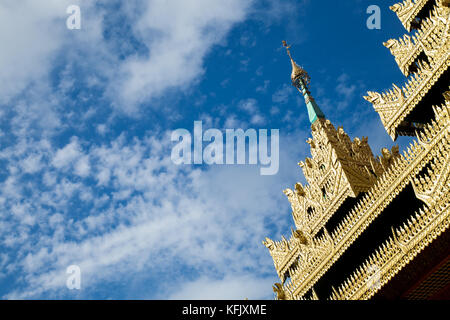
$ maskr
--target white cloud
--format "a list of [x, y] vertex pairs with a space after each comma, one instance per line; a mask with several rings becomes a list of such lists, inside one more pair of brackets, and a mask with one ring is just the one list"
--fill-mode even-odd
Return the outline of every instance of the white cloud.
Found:
[[58, 150], [55, 155], [53, 159], [52, 163], [56, 168], [60, 168], [65, 167], [69, 165], [82, 156], [82, 153], [77, 139], [75, 137], [70, 143], [63, 148]]
[[234, 24], [243, 21], [252, 1], [248, 0], [238, 0], [218, 1], [200, 0], [183, 2], [182, 6], [176, 1], [149, 0], [144, 11], [136, 23], [135, 32], [141, 41], [150, 49], [149, 57], [131, 57], [120, 67], [122, 75], [114, 85], [114, 89], [120, 88], [121, 98], [131, 111], [135, 103], [160, 95], [168, 89], [188, 87], [203, 74], [203, 60], [212, 47], [222, 42], [224, 37]]
[[259, 278], [252, 275], [229, 275], [222, 279], [218, 279], [202, 277], [194, 281], [181, 284], [181, 287], [168, 298], [171, 300], [243, 300], [247, 298], [250, 300], [273, 299], [273, 294], [270, 289], [275, 279], [273, 278]]
[[[7, 262], [7, 269], [1, 268], [3, 275], [12, 277], [16, 281], [14, 290], [5, 293], [5, 297], [36, 298], [67, 297], [65, 269], [68, 265], [77, 264], [82, 268], [85, 290], [82, 294], [87, 297], [105, 284], [144, 274], [170, 273], [178, 264], [199, 274], [193, 282], [191, 275], [182, 275], [183, 293], [187, 294], [203, 283], [209, 283], [226, 297], [239, 297], [239, 292], [250, 298], [271, 297], [270, 278], [274, 273], [271, 259], [261, 240], [270, 233], [288, 230], [289, 206], [281, 191], [291, 179], [298, 157], [297, 151], [281, 154], [280, 175], [262, 178], [257, 167], [212, 167], [202, 172], [194, 167], [180, 167], [173, 165], [170, 159], [170, 138], [152, 132], [145, 137], [109, 136], [113, 130], [107, 118], [105, 125], [94, 124], [92, 128], [102, 134], [100, 143], [82, 135], [60, 144], [66, 138], [55, 135], [67, 127], [74, 131], [80, 127], [90, 125], [96, 109], [91, 105], [85, 113], [64, 105], [73, 99], [68, 93], [78, 82], [72, 82], [72, 65], [63, 68], [60, 81], [54, 87], [47, 77], [53, 70], [54, 57], [63, 56], [96, 74], [87, 76], [86, 82], [89, 87], [109, 88], [109, 98], [114, 101], [120, 96], [118, 107], [128, 112], [135, 111], [134, 104], [152, 99], [173, 88], [182, 90], [191, 85], [202, 75], [204, 59], [213, 46], [221, 43], [230, 29], [246, 17], [252, 1], [214, 1], [200, 0], [183, 3], [155, 0], [126, 2], [124, 14], [136, 23], [132, 32], [149, 50], [149, 56], [130, 56], [121, 62], [102, 33], [104, 12], [92, 10], [98, 1], [81, 1], [83, 24], [78, 34], [65, 29], [67, 1], [54, 0], [42, 1], [24, 0], [20, 2], [10, 0], [0, 3], [0, 41], [13, 44], [1, 49], [0, 57], [0, 104], [20, 96], [15, 104], [8, 106], [16, 113], [11, 119], [11, 145], [0, 150], [0, 158], [5, 165], [5, 178], [0, 187], [0, 243], [5, 250], [1, 257], [0, 266]], [[256, 102], [248, 99], [244, 109], [254, 124], [263, 123]], [[173, 297], [178, 281], [157, 284]], [[244, 123], [231, 114], [225, 122], [230, 128], [243, 127]], [[90, 97], [80, 96], [80, 102]]]
[[270, 83], [270, 80], [264, 80], [264, 84], [260, 86], [259, 85], [256, 89], [256, 92], [265, 93], [266, 93]]
[[337, 80], [336, 92], [343, 98], [339, 101], [338, 101], [336, 106], [337, 110], [342, 110], [348, 107], [353, 99], [354, 99], [357, 86], [354, 84], [348, 84], [349, 80], [350, 80], [348, 75], [344, 73], [339, 76]]
[[259, 114], [254, 114], [256, 115], [253, 115], [251, 119], [251, 123], [254, 125], [261, 125], [265, 123], [265, 120], [263, 116]]
[[287, 84], [285, 84], [275, 92], [272, 96], [272, 101], [275, 103], [282, 104], [286, 104], [289, 100], [289, 99], [293, 92], [293, 87]]
[[75, 165], [74, 169], [76, 174], [82, 177], [86, 177], [88, 176], [90, 172], [90, 168], [89, 159], [87, 156], [84, 156], [80, 158]]
[[[130, 113], [137, 112], [140, 103], [159, 97], [169, 89], [185, 89], [194, 84], [204, 72], [203, 61], [213, 46], [221, 43], [228, 32], [235, 24], [244, 21], [253, 0], [239, 0], [217, 1], [199, 0], [184, 2], [181, 7], [177, 1], [150, 0], [142, 1], [129, 1], [122, 4], [122, 10], [127, 19], [133, 22], [133, 36], [150, 50], [148, 56], [131, 55], [124, 60], [119, 60], [109, 42], [117, 41], [124, 42], [128, 39], [113, 40], [104, 38], [102, 32], [105, 11], [97, 10], [94, 4], [108, 1], [103, 0], [89, 1], [50, 0], [44, 1], [25, 0], [20, 2], [10, 0], [2, 2], [0, 13], [0, 42], [10, 44], [3, 47], [0, 53], [0, 103], [6, 103], [29, 86], [48, 82], [48, 75], [58, 54], [64, 51], [64, 56], [83, 63], [95, 60], [92, 66], [108, 80], [105, 84], [109, 91], [109, 96], [120, 110]], [[67, 30], [65, 21], [68, 16], [66, 12], [67, 5], [76, 3], [80, 4], [83, 22], [81, 30]], [[66, 68], [68, 74], [62, 78], [58, 87], [64, 93], [74, 85], [70, 70]], [[101, 83], [96, 77], [89, 75], [86, 81], [91, 86]]]
[[25, 159], [23, 161], [21, 165], [22, 165], [22, 169], [27, 173], [35, 173], [41, 169], [42, 167], [42, 165], [41, 160], [42, 156], [38, 154], [34, 154], [29, 156]]
[[246, 99], [239, 102], [238, 107], [246, 112], [251, 115], [256, 114], [254, 113], [258, 112], [257, 100], [250, 98], [251, 99]]
[[[36, 185], [33, 193], [27, 196], [27, 205], [16, 206], [14, 212], [19, 218], [11, 227], [18, 230], [37, 221], [50, 221], [41, 224], [37, 233], [10, 235], [0, 234], [0, 241], [18, 249], [17, 254], [27, 257], [24, 261], [14, 260], [11, 265], [12, 270], [24, 270], [25, 287], [8, 293], [7, 298], [28, 298], [52, 295], [65, 296], [65, 269], [68, 265], [76, 264], [81, 267], [87, 292], [106, 282], [116, 281], [129, 273], [130, 264], [135, 275], [151, 272], [170, 272], [173, 261], [194, 269], [202, 276], [191, 284], [186, 284], [185, 294], [204, 281], [211, 281], [218, 291], [217, 297], [237, 297], [240, 291], [247, 298], [261, 298], [271, 296], [270, 280], [262, 277], [274, 274], [271, 258], [260, 241], [272, 232], [268, 227], [276, 222], [279, 227], [288, 229], [284, 221], [289, 221], [289, 206], [281, 191], [285, 185], [282, 181], [293, 174], [286, 167], [281, 168], [282, 176], [261, 177], [257, 167], [227, 166], [212, 167], [205, 172], [189, 167], [177, 167], [170, 160], [169, 139], [157, 139], [149, 137], [129, 143], [121, 136], [110, 144], [90, 148], [89, 152], [81, 147], [87, 143], [74, 140], [65, 147], [53, 152], [56, 156], [47, 160], [61, 164], [54, 179], [51, 167], [47, 166], [45, 175], [51, 190]], [[102, 179], [101, 186], [110, 188], [120, 196], [104, 199], [107, 193], [83, 180], [66, 173], [65, 166], [77, 159], [84, 159], [78, 155], [83, 153], [90, 159], [90, 173]], [[100, 208], [77, 217], [70, 212], [76, 208], [70, 203], [78, 196], [84, 201], [96, 201]], [[8, 203], [25, 198], [20, 189], [9, 195], [3, 186], [0, 190], [0, 196], [8, 198], [1, 210], [8, 210]], [[164, 289], [171, 296], [178, 285], [177, 281], [167, 283]], [[235, 274], [244, 274], [252, 269], [255, 275], [238, 277]], [[294, 166], [298, 159], [289, 159]], [[50, 212], [42, 210], [50, 205]], [[20, 178], [21, 173], [17, 172], [14, 176]]]
[[45, 81], [52, 61], [55, 57], [55, 53], [60, 49], [64, 42], [65, 30], [66, 9], [69, 4], [79, 1], [59, 0], [47, 0], [43, 1], [25, 0], [20, 1], [8, 0], [3, 0], [0, 6], [0, 42], [4, 44], [0, 53], [0, 103], [5, 103], [23, 90], [31, 83]]

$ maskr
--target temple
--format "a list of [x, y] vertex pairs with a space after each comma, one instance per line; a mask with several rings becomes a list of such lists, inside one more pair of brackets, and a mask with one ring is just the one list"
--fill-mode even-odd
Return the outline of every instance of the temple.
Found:
[[372, 104], [387, 132], [395, 141], [398, 136], [413, 136], [411, 145], [401, 154], [397, 146], [390, 150], [383, 148], [379, 157], [374, 156], [366, 138], [351, 140], [342, 127], [335, 128], [316, 103], [310, 91], [310, 78], [307, 72], [295, 62], [291, 55], [289, 46], [283, 41], [292, 65], [292, 83], [304, 97], [311, 126], [311, 137], [307, 142], [311, 148], [311, 157], [299, 163], [307, 180], [307, 186], [297, 183], [294, 188], [283, 191], [291, 204], [294, 225], [289, 235], [276, 242], [267, 238], [262, 242], [268, 249], [281, 282], [272, 286], [278, 300], [421, 299], [450, 299], [450, 234], [448, 229], [450, 222], [450, 159], [450, 97], [448, 67], [450, 63], [449, 20], [450, 0], [406, 0], [391, 7], [409, 33], [400, 39], [387, 41], [385, 45], [392, 53], [400, 69], [407, 78], [402, 86], [393, 85], [392, 89], [382, 93], [369, 92], [365, 99]]

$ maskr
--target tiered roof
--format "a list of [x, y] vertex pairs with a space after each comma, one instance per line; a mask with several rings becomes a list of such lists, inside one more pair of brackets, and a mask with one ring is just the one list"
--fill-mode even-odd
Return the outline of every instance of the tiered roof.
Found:
[[[394, 84], [393, 88], [383, 93], [369, 92], [365, 99], [372, 103], [388, 133], [395, 140], [398, 135], [416, 135], [417, 139], [401, 156], [396, 146], [392, 150], [382, 149], [382, 156], [375, 160], [366, 138], [351, 140], [340, 126], [337, 130], [325, 117], [309, 92], [310, 76], [292, 60], [288, 47], [284, 41], [293, 67], [292, 82], [304, 96], [311, 122], [312, 138], [307, 141], [311, 147], [311, 157], [299, 163], [309, 185], [296, 184], [295, 190], [288, 189], [284, 191], [291, 203], [296, 230], [292, 230], [290, 238], [275, 242], [267, 238], [263, 243], [269, 250], [282, 283], [273, 287], [279, 299], [319, 299], [313, 286], [320, 287], [318, 283], [322, 278], [372, 224], [383, 212], [395, 214], [387, 209], [400, 194], [412, 193], [417, 202], [411, 212], [402, 212], [401, 220], [404, 225], [393, 228], [390, 238], [388, 233], [381, 240], [386, 239], [379, 248], [366, 247], [368, 257], [348, 278], [335, 288], [330, 289], [328, 299], [367, 299], [372, 297], [433, 241], [450, 226], [450, 94], [448, 88], [448, 68], [450, 64], [450, 0], [406, 0], [391, 7], [407, 30], [416, 32], [396, 40], [389, 40], [384, 44], [390, 50], [403, 74], [409, 78], [401, 88]], [[336, 217], [332, 230], [326, 230], [330, 220]], [[354, 199], [349, 210], [343, 203], [348, 199]], [[386, 231], [397, 224], [389, 222]]]
[[[408, 120], [408, 116], [423, 100], [433, 86], [440, 80], [447, 70], [450, 64], [450, 31], [449, 26], [450, 2], [446, 0], [418, 0], [414, 2], [409, 0], [403, 2], [395, 5], [390, 8], [396, 12], [406, 29], [410, 32], [413, 25], [418, 28], [416, 34], [404, 36], [398, 40], [391, 39], [384, 44], [392, 53], [403, 74], [409, 78], [401, 88], [393, 83], [393, 88], [383, 93], [369, 92], [365, 99], [372, 103], [375, 109], [379, 114], [382, 122], [390, 136], [395, 140], [398, 135], [414, 135], [416, 130], [422, 125]], [[417, 15], [422, 14], [424, 6], [431, 6], [428, 17], [421, 18]]]
[[[437, 120], [426, 126], [424, 131], [420, 136], [403, 154], [393, 159], [391, 165], [349, 213], [345, 217], [333, 233], [329, 234], [325, 229], [324, 234], [316, 239], [309, 236], [305, 242], [298, 231], [293, 231], [291, 238], [276, 242], [266, 239], [265, 243], [268, 247], [274, 259], [275, 266], [281, 278], [283, 271], [289, 270], [291, 280], [283, 286], [285, 293], [289, 299], [301, 299], [332, 266], [362, 233], [407, 185], [412, 183], [417, 195], [423, 199], [426, 205], [416, 213], [411, 212], [410, 220], [401, 227], [393, 231], [392, 236], [366, 260], [364, 264], [358, 267], [352, 275], [328, 297], [319, 298], [348, 299], [370, 298], [429, 243], [450, 226], [450, 198], [449, 194], [450, 176], [450, 101], [444, 105], [435, 109]], [[378, 266], [381, 277], [379, 286], [367, 286], [373, 276], [373, 266]], [[418, 175], [431, 159], [432, 160], [425, 174]]]

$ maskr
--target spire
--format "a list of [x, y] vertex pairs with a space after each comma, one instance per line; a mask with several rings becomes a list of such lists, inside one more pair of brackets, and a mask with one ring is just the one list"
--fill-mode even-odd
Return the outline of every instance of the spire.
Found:
[[297, 89], [304, 96], [310, 121], [312, 125], [318, 118], [325, 118], [325, 116], [317, 104], [309, 91], [310, 77], [306, 71], [301, 67], [299, 67], [293, 59], [289, 50], [291, 46], [287, 45], [286, 41], [283, 40], [282, 42], [287, 51], [287, 53], [291, 61], [292, 67], [292, 72], [291, 77], [292, 83]]

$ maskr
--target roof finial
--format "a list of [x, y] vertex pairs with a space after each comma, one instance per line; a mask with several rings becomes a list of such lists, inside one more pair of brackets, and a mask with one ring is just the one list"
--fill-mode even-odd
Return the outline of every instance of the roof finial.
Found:
[[286, 50], [288, 55], [291, 61], [292, 67], [292, 72], [291, 76], [292, 84], [297, 88], [301, 87], [300, 79], [301, 80], [303, 80], [303, 86], [308, 87], [310, 83], [310, 78], [307, 72], [301, 67], [299, 67], [293, 59], [291, 55], [290, 50], [291, 46], [287, 44], [285, 40], [281, 41]]
[[291, 46], [289, 45], [283, 39], [282, 44], [286, 49], [292, 65], [292, 71], [291, 78], [293, 86], [297, 88], [299, 92], [303, 94], [308, 111], [309, 119], [312, 125], [318, 118], [325, 119], [325, 117], [309, 91], [310, 77], [306, 71], [301, 67], [296, 64], [291, 55], [290, 50]]
[[288, 56], [289, 56], [291, 60], [293, 60], [290, 53], [290, 50], [288, 50], [292, 47], [289, 45], [288, 46], [285, 40], [283, 40], [282, 43], [285, 48], [286, 48]]

